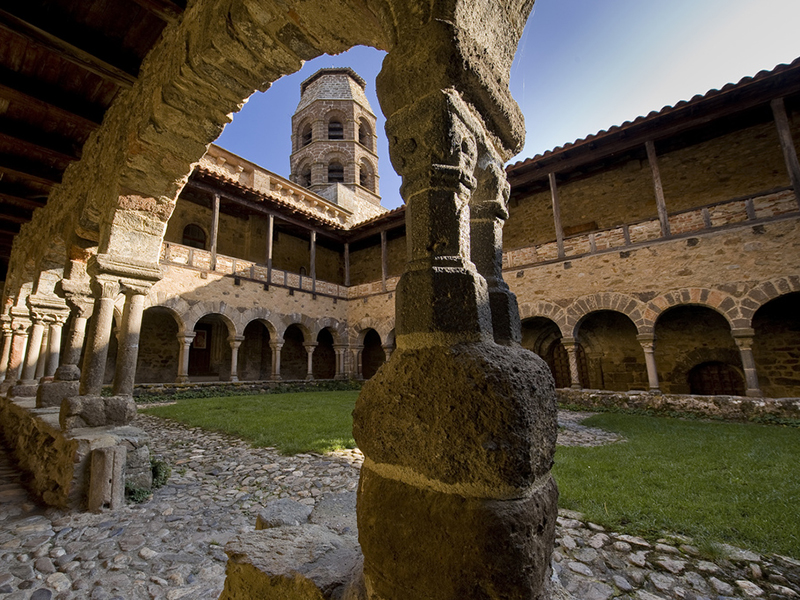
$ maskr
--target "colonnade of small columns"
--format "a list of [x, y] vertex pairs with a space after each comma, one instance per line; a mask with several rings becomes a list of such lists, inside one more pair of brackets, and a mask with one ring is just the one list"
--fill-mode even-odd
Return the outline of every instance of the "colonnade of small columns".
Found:
[[[740, 353], [746, 387], [746, 395], [750, 397], [758, 397], [762, 396], [752, 349], [756, 332], [751, 328], [741, 328], [730, 331]], [[645, 360], [649, 390], [653, 393], [660, 393], [658, 370], [655, 357], [656, 335], [649, 333], [637, 335], [637, 340], [641, 346]], [[576, 389], [582, 389], [578, 357], [579, 340], [574, 337], [562, 337], [561, 342], [565, 349], [568, 357], [571, 388]]]

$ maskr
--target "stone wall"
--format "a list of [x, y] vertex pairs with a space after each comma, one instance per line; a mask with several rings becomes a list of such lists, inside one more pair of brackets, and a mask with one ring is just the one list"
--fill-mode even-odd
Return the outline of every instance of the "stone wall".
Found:
[[556, 389], [559, 403], [570, 406], [588, 409], [601, 409], [606, 408], [643, 409], [661, 413], [684, 413], [707, 417], [741, 421], [783, 419], [794, 421], [800, 420], [800, 401], [796, 398], [781, 399], [732, 397], [654, 394], [642, 392], [623, 393], [594, 390], [580, 390]]
[[774, 300], [766, 305], [755, 314], [753, 325], [756, 335], [753, 351], [758, 371], [760, 385], [765, 394], [771, 397], [781, 397], [796, 396], [800, 387], [800, 310], [800, 294], [795, 293]]
[[153, 382], [174, 381], [178, 371], [178, 361], [179, 343], [177, 338], [178, 327], [174, 318], [170, 313], [155, 307], [144, 312], [140, 336], [136, 375], [136, 382]]

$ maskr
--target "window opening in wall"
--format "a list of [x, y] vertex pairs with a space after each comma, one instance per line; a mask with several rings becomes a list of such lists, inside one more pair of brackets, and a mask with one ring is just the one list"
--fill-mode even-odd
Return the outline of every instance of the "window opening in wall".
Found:
[[298, 182], [300, 186], [309, 187], [311, 184], [311, 168], [307, 166], [302, 169], [300, 173]]
[[745, 384], [742, 375], [734, 366], [718, 361], [710, 361], [694, 366], [688, 374], [690, 393], [700, 395], [730, 395], [743, 396], [745, 392]]
[[206, 233], [199, 225], [193, 224], [189, 224], [183, 229], [182, 244], [191, 247], [206, 250]]
[[373, 175], [371, 167], [367, 161], [362, 161], [360, 165], [359, 172], [359, 184], [364, 187], [372, 191], [374, 191]]
[[330, 120], [328, 127], [328, 138], [332, 140], [340, 140], [344, 139], [343, 125], [340, 121], [334, 120]]
[[359, 127], [359, 143], [368, 148], [372, 150], [371, 136], [371, 132], [368, 125], [362, 121]]
[[305, 267], [300, 267], [299, 271], [299, 275], [302, 276], [307, 276], [307, 271]]
[[340, 163], [336, 162], [331, 162], [328, 167], [328, 183], [344, 183], [344, 171], [343, 167]]
[[304, 125], [301, 135], [301, 143], [303, 147], [311, 143], [312, 139], [312, 129], [310, 124]]

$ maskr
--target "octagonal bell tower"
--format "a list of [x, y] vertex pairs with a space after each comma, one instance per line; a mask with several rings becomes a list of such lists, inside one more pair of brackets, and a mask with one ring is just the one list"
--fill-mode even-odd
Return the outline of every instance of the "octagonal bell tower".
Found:
[[319, 195], [356, 213], [371, 212], [380, 205], [377, 150], [376, 145], [376, 118], [365, 95], [365, 81], [350, 68], [324, 68], [315, 73], [301, 83], [301, 99], [292, 118], [292, 154], [290, 160], [292, 181], [304, 186]]

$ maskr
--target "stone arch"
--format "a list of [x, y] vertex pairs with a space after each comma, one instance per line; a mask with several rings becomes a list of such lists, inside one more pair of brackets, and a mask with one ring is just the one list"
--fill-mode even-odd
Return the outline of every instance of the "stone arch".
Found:
[[343, 111], [334, 108], [326, 112], [324, 116], [324, 123], [325, 139], [334, 141], [339, 140], [345, 140], [347, 137], [346, 127], [348, 122], [348, 116]]
[[314, 320], [314, 327], [311, 332], [315, 340], [322, 330], [329, 330], [333, 338], [333, 344], [341, 344], [345, 342], [347, 336], [346, 329], [346, 325], [331, 317], [323, 317], [318, 319]]
[[243, 328], [241, 332], [236, 326], [240, 321], [240, 313], [223, 302], [219, 301], [205, 301], [194, 305], [183, 317], [186, 331], [192, 331], [200, 320], [204, 317], [212, 315], [218, 315], [226, 325], [230, 336], [242, 335]]
[[646, 322], [644, 318], [645, 307], [642, 302], [630, 296], [614, 292], [604, 292], [580, 297], [573, 301], [566, 309], [566, 322], [567, 332], [566, 337], [572, 337], [577, 338], [578, 331], [581, 321], [594, 311], [605, 310], [621, 313], [628, 317], [636, 327], [638, 333], [642, 333], [646, 326]]
[[358, 121], [358, 140], [361, 145], [374, 152], [375, 148], [373, 128], [365, 116], [361, 116]]
[[317, 332], [318, 332], [316, 319], [304, 314], [294, 313], [283, 317], [284, 325], [281, 335], [285, 334], [285, 330], [294, 325], [298, 327], [303, 334], [304, 342], [310, 343], [314, 341]]
[[563, 308], [553, 303], [542, 300], [522, 303], [519, 304], [519, 311], [521, 320], [537, 317], [544, 317], [554, 322], [558, 327], [563, 337], [568, 335], [568, 328], [566, 314]]
[[303, 119], [298, 125], [296, 131], [296, 138], [295, 151], [310, 144], [314, 140], [313, 133], [313, 120], [310, 116]]
[[350, 338], [353, 345], [359, 345], [363, 343], [364, 336], [369, 329], [374, 329], [379, 335], [382, 341], [386, 340], [388, 333], [394, 329], [394, 319], [377, 319], [370, 317], [364, 317], [359, 322], [352, 326]]
[[136, 383], [161, 383], [172, 382], [176, 380], [178, 373], [181, 343], [178, 338], [182, 331], [183, 322], [179, 315], [170, 307], [157, 305], [148, 307], [143, 311], [135, 378]]
[[371, 191], [375, 191], [375, 168], [371, 161], [364, 156], [359, 162], [359, 185], [368, 189]]
[[[521, 319], [522, 346], [536, 354], [543, 359], [548, 366], [554, 378], [555, 383], [557, 388], [567, 388], [571, 386], [571, 379], [568, 354], [562, 342], [563, 333], [557, 322], [550, 316], [530, 315], [532, 311], [526, 310], [527, 317]], [[561, 317], [564, 313], [558, 313]], [[557, 307], [550, 305], [553, 309]], [[588, 381], [588, 376], [584, 379]]]
[[186, 224], [183, 228], [181, 235], [181, 244], [187, 246], [204, 250], [206, 249], [207, 243], [210, 236], [206, 226], [192, 221]]
[[305, 158], [299, 162], [296, 168], [296, 183], [304, 187], [310, 187], [312, 183], [312, 162], [310, 158]]
[[781, 296], [794, 292], [800, 291], [800, 276], [790, 276], [776, 279], [762, 283], [751, 290], [748, 293], [740, 302], [741, 310], [741, 319], [747, 323], [745, 324], [736, 323], [736, 327], [752, 327], [752, 320], [758, 310], [767, 303]]
[[272, 374], [273, 352], [272, 343], [278, 340], [275, 327], [268, 319], [259, 317], [248, 320], [244, 325], [241, 343], [238, 356], [237, 376], [240, 381], [266, 380], [270, 378]]
[[730, 327], [734, 328], [742, 322], [737, 303], [733, 297], [723, 291], [704, 288], [687, 288], [667, 292], [649, 301], [644, 311], [644, 324], [639, 330], [640, 334], [653, 332], [659, 316], [669, 309], [681, 305], [694, 305], [707, 307], [719, 313], [727, 320]]

